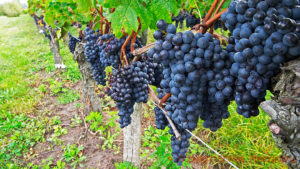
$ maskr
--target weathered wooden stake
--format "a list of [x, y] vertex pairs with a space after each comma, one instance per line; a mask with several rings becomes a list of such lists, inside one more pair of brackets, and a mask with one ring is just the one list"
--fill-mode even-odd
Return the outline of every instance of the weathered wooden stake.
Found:
[[123, 161], [127, 161], [132, 163], [136, 166], [140, 166], [140, 157], [141, 137], [141, 131], [142, 111], [142, 103], [136, 103], [134, 106], [134, 111], [132, 115], [131, 116], [132, 120], [130, 125], [129, 125], [123, 129], [124, 137], [124, 142], [123, 157]]

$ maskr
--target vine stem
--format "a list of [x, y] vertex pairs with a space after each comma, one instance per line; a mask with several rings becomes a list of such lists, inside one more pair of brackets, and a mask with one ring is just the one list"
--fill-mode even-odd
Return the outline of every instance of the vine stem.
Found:
[[[93, 14], [95, 14], [94, 18], [90, 21], [89, 26], [89, 28], [93, 29], [94, 28], [94, 24], [96, 19], [98, 15], [97, 14], [93, 12]], [[97, 9], [96, 8], [96, 10], [97, 10]]]
[[218, 3], [219, 3], [219, 0], [214, 0], [214, 1], [206, 16], [204, 20], [204, 23], [209, 20], [216, 8]]
[[105, 26], [105, 32], [104, 30], [105, 34], [109, 33], [110, 27], [111, 27], [111, 23], [106, 23]]
[[212, 24], [210, 28], [210, 29], [209, 33], [213, 35], [214, 33], [214, 24]]
[[216, 15], [218, 12], [219, 12], [223, 5], [226, 1], [227, 0], [222, 0], [215, 12]]
[[201, 22], [202, 18], [201, 13], [199, 9], [196, 1], [194, 0], [195, 5], [198, 11], [199, 17]]
[[76, 28], [81, 38], [84, 39], [84, 36], [81, 29], [79, 27], [79, 22], [78, 21], [74, 23], [76, 23]]
[[199, 26], [200, 27], [199, 32], [203, 34], [205, 33], [205, 29], [203, 27]]
[[80, 36], [81, 36], [82, 39], [84, 39], [84, 36], [82, 30], [80, 30], [78, 31]]
[[[98, 13], [100, 14], [101, 20], [104, 20], [105, 22], [105, 28], [104, 32], [105, 34], [109, 32], [110, 27], [110, 23], [103, 15], [103, 8], [101, 5], [100, 10], [100, 12], [98, 8], [95, 8]], [[103, 35], [103, 31], [101, 31], [101, 35]], [[102, 26], [104, 25], [101, 25], [101, 29], [103, 29]]]
[[132, 61], [133, 62], [135, 62], [139, 60], [140, 56], [149, 50], [149, 49], [154, 47], [155, 43], [150, 43], [152, 44], [149, 44], [141, 48], [136, 49], [131, 53], [135, 56], [134, 57]]
[[130, 44], [130, 46], [131, 54], [134, 50], [134, 45], [136, 38], [138, 34], [138, 31], [133, 33], [134, 34]]
[[159, 102], [159, 106], [163, 106], [166, 101], [170, 96], [171, 98], [171, 93], [167, 93]]
[[132, 33], [130, 36], [128, 36], [121, 48], [121, 52], [120, 57], [121, 61], [123, 59], [125, 63], [125, 65], [129, 66], [127, 65], [129, 65], [125, 51], [125, 49], [131, 38], [134, 32], [133, 30]]
[[[95, 27], [98, 23], [102, 24], [103, 22], [102, 18], [101, 20], [98, 21], [93, 24], [92, 29], [93, 31]], [[101, 34], [102, 36], [102, 31]], [[101, 28], [101, 25], [100, 26]]]
[[[102, 16], [105, 20], [106, 21], [105, 28], [104, 34], [105, 32], [105, 34], [109, 33], [109, 32], [111, 28], [111, 22], [107, 22], [109, 21], [102, 15]], [[112, 8], [110, 11], [110, 13], [113, 13], [115, 10], [115, 8]]]
[[222, 44], [225, 45], [227, 45], [223, 43], [223, 40], [228, 41], [228, 38], [224, 36], [220, 35], [216, 33], [213, 33], [213, 36], [218, 39], [219, 39]]
[[103, 15], [103, 7], [101, 5], [100, 10], [100, 12], [98, 8], [96, 8], [96, 11], [100, 14], [101, 18], [103, 18], [107, 24], [108, 22], [108, 21]]
[[223, 13], [227, 12], [228, 9], [227, 8], [223, 10], [215, 15], [205, 23], [204, 22], [203, 26], [208, 27], [210, 27], [216, 20], [220, 18]]
[[[212, 27], [215, 21], [220, 18], [223, 13], [227, 11], [227, 8], [220, 12], [219, 11], [223, 5], [226, 1], [227, 0], [222, 0], [220, 3], [220, 0], [215, 0], [212, 5], [210, 9], [209, 10], [208, 14], [206, 16], [203, 20], [201, 24], [199, 24], [194, 27], [195, 29], [196, 30], [201, 33], [205, 33], [210, 27], [210, 33], [213, 34], [213, 27]], [[211, 19], [211, 17], [213, 14], [214, 12], [214, 15]], [[218, 4], [218, 8], [217, 6]], [[216, 12], [215, 10], [216, 8]]]
[[[101, 35], [103, 35], [103, 22], [103, 17], [101, 17], [101, 21], [102, 21], [100, 24], [100, 27]], [[103, 8], [101, 5], [100, 10], [100, 15], [103, 16]]]
[[131, 51], [133, 54], [134, 48], [134, 44], [139, 31], [141, 28], [141, 22], [139, 17], [138, 16], [139, 25], [138, 29], [136, 33], [134, 33], [130, 46]]
[[163, 107], [157, 104], [158, 103], [161, 101], [159, 99], [153, 90], [150, 85], [148, 85], [149, 95], [152, 98], [152, 102], [163, 111], [165, 116], [169, 123], [175, 134], [175, 137], [179, 140], [181, 140], [181, 136], [172, 120], [171, 119], [167, 114], [167, 113]]

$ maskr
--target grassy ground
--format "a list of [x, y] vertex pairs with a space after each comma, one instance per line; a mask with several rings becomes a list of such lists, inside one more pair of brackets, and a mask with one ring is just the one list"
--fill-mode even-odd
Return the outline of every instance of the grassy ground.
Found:
[[[80, 95], [80, 75], [76, 63], [72, 60], [72, 56], [63, 44], [61, 53], [68, 68], [66, 71], [55, 71], [52, 55], [49, 49], [48, 40], [38, 33], [32, 18], [23, 15], [16, 18], [0, 17], [0, 153], [0, 168], [70, 168], [82, 165], [85, 167], [105, 165], [96, 162], [104, 158], [112, 163], [119, 162], [122, 155], [122, 144], [114, 144], [122, 141], [121, 132], [116, 123], [116, 111], [106, 110], [111, 115], [105, 116], [97, 112], [89, 114], [86, 118], [81, 117], [80, 110], [82, 106], [79, 99]], [[223, 127], [216, 132], [211, 132], [201, 126], [203, 122], [199, 121], [199, 127], [194, 133], [201, 138], [240, 168], [287, 168], [285, 164], [279, 160], [281, 152], [276, 146], [267, 127], [269, 117], [263, 112], [257, 117], [246, 119], [238, 115], [235, 110], [236, 106], [233, 102], [230, 106], [231, 117], [223, 121]], [[171, 150], [168, 132], [155, 129], [154, 124], [153, 105], [149, 104], [143, 106], [145, 110], [143, 124], [144, 129], [142, 138], [143, 142], [141, 152], [144, 168], [159, 168], [163, 165], [167, 168], [178, 168], [170, 159]], [[227, 164], [209, 150], [194, 139], [192, 139], [187, 160], [193, 168], [230, 168]], [[104, 135], [95, 135], [89, 134], [83, 121], [87, 121], [89, 131], [94, 132], [101, 131]], [[127, 168], [131, 164], [123, 163], [115, 163], [118, 168]], [[107, 105], [111, 104], [109, 99], [102, 102]], [[82, 132], [85, 140], [80, 139]], [[106, 119], [105, 123], [102, 119]]]
[[0, 16], [16, 17], [21, 15], [23, 11], [22, 6], [18, 1], [14, 1], [12, 2], [7, 2], [0, 4]]
[[67, 103], [75, 100], [79, 98], [78, 93], [69, 89], [56, 87], [61, 83], [56, 80], [54, 74], [59, 75], [66, 82], [71, 81], [76, 82], [81, 78], [76, 64], [72, 59], [72, 55], [63, 47], [61, 52], [64, 56], [64, 62], [69, 66], [67, 70], [63, 72], [55, 72], [54, 64], [52, 54], [49, 49], [48, 40], [44, 38], [39, 34], [33, 21], [29, 16], [24, 15], [16, 18], [0, 17], [0, 67], [1, 71], [0, 76], [0, 150], [0, 166], [7, 168], [11, 167], [24, 166], [28, 157], [32, 148], [36, 143], [46, 141], [45, 133], [51, 131], [51, 119], [46, 114], [46, 110], [38, 111], [39, 104], [41, 105], [47, 89], [44, 83], [48, 83], [51, 90], [51, 94], [56, 91], [58, 101], [62, 103]]
[[[47, 62], [47, 60], [51, 60], [51, 53], [48, 52], [49, 50], [46, 45], [46, 41], [43, 41], [35, 31], [35, 28], [29, 17], [10, 18], [2, 17], [0, 19], [0, 67], [1, 71], [0, 78], [0, 123], [1, 127], [0, 132], [0, 166], [10, 167], [19, 164], [18, 159], [22, 157], [36, 141], [42, 141], [46, 126], [40, 123], [35, 119], [31, 119], [28, 115], [32, 114], [41, 97], [36, 88], [34, 88], [37, 77], [32, 71], [38, 67], [35, 63], [40, 62]], [[31, 130], [36, 127], [36, 131]]]

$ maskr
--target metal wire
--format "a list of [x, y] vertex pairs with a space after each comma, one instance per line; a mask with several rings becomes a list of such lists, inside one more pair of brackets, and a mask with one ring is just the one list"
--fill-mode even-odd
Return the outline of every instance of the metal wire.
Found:
[[[223, 159], [229, 164], [236, 169], [240, 169], [232, 163], [219, 153], [211, 147], [198, 137], [192, 133], [192, 132], [187, 129], [184, 129], [188, 132], [199, 141], [204, 145], [207, 147]], [[153, 103], [164, 112], [167, 117], [167, 114], [164, 109], [162, 109], [152, 100]]]
[[204, 145], [207, 147], [223, 159], [233, 167], [237, 169], [240, 169], [232, 163], [219, 153], [215, 150], [212, 148], [198, 137], [192, 133], [192, 132], [187, 129], [184, 129], [188, 132], [194, 137], [198, 140]]

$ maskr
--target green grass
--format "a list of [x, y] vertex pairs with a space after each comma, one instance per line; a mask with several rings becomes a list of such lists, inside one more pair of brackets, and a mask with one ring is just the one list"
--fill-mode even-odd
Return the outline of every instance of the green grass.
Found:
[[[239, 167], [242, 168], [276, 168], [280, 169], [287, 168], [286, 164], [280, 161], [281, 150], [276, 147], [276, 145], [268, 128], [267, 125], [270, 119], [270, 117], [261, 111], [259, 116], [247, 119], [242, 116], [237, 114], [236, 109], [236, 103], [233, 101], [229, 107], [231, 117], [223, 121], [223, 126], [215, 132], [211, 132], [207, 129], [204, 129], [202, 125], [202, 121], [200, 121], [198, 126], [201, 126], [193, 133], [198, 133], [199, 137], [200, 133], [209, 133], [203, 137], [209, 142], [207, 143]], [[206, 147], [202, 146], [202, 147], [209, 156], [212, 156], [213, 162], [221, 164], [225, 164], [226, 162], [212, 152]]]
[[[48, 90], [45, 85], [39, 85], [44, 79], [50, 77], [43, 77], [55, 71], [53, 58], [49, 48], [48, 40], [39, 34], [32, 18], [27, 15], [21, 15], [20, 17], [14, 18], [0, 17], [0, 107], [0, 166], [6, 168], [19, 168], [16, 166], [24, 166], [24, 163], [29, 155], [30, 148], [38, 142], [45, 141], [44, 135], [46, 131], [51, 125], [50, 119], [42, 112], [39, 114], [35, 114], [36, 108], [43, 96], [42, 93]], [[65, 81], [77, 82], [81, 77], [77, 65], [73, 60], [71, 55], [66, 47], [62, 47], [61, 52], [63, 56], [64, 62], [68, 67], [66, 71], [62, 73], [58, 72]], [[64, 98], [57, 98], [63, 104], [79, 99], [78, 92], [68, 91], [63, 94]], [[38, 74], [38, 71], [46, 70], [44, 74]]]
[[13, 2], [7, 2], [0, 5], [0, 16], [2, 15], [10, 17], [16, 17], [21, 15], [23, 11], [22, 6], [18, 1], [14, 0]]
[[81, 146], [72, 145], [69, 144], [63, 148], [64, 152], [63, 157], [66, 162], [70, 162], [72, 167], [74, 168], [72, 169], [75, 169], [78, 164], [81, 168], [84, 167], [80, 163], [86, 160], [86, 158], [83, 154], [82, 156], [82, 150], [83, 152], [84, 148], [85, 147]]

